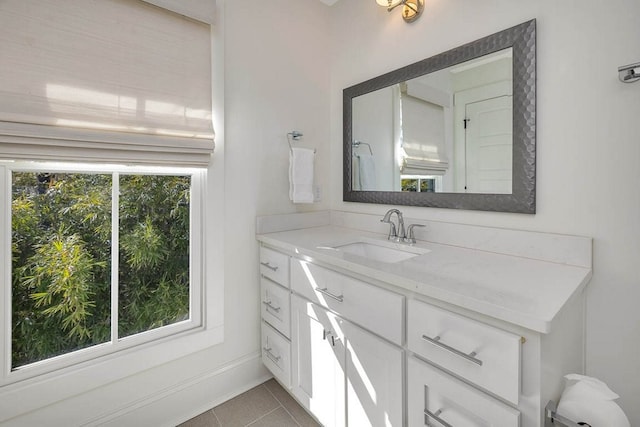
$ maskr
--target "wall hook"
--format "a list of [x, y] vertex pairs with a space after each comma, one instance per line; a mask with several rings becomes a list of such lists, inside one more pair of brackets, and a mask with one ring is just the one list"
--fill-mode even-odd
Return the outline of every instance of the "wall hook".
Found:
[[620, 81], [626, 83], [631, 83], [640, 80], [640, 62], [632, 64], [623, 66], [618, 68], [619, 76]]
[[294, 130], [287, 134], [292, 137], [292, 139], [296, 141], [300, 139], [303, 135], [301, 132]]

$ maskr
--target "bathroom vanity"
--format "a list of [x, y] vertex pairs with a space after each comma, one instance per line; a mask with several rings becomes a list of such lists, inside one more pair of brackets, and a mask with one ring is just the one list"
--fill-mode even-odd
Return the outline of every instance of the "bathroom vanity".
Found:
[[[544, 407], [550, 399], [557, 399], [563, 386], [563, 374], [584, 371], [583, 291], [591, 276], [591, 238], [432, 223], [427, 225], [415, 245], [390, 242], [385, 234], [365, 229], [381, 229], [374, 216], [328, 212], [325, 221], [312, 221], [306, 226], [289, 218], [268, 217], [259, 222], [261, 302], [262, 312], [262, 360], [278, 381], [325, 426], [507, 426], [538, 427], [544, 424]], [[286, 222], [299, 229], [280, 232]], [[438, 242], [428, 242], [430, 232]]]

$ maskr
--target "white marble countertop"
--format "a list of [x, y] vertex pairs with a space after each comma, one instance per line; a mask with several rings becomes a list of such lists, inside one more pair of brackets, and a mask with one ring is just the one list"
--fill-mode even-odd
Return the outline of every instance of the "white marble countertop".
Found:
[[313, 260], [327, 265], [349, 270], [360, 275], [381, 281], [400, 288], [542, 333], [548, 333], [551, 329], [553, 320], [572, 296], [583, 290], [591, 277], [591, 269], [587, 268], [440, 244], [419, 241], [414, 247], [430, 252], [400, 262], [388, 263], [371, 260], [344, 252], [321, 248], [333, 247], [365, 239], [369, 241], [375, 240], [388, 244], [386, 237], [379, 234], [334, 226], [322, 226], [296, 230], [261, 234], [256, 238], [267, 245], [299, 257], [309, 257]]

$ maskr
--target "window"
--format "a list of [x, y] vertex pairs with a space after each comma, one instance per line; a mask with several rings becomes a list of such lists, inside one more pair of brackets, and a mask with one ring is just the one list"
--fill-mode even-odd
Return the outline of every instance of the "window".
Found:
[[[148, 0], [159, 8], [140, 1], [103, 0], [79, 11], [76, 0], [44, 1], [37, 9], [20, 0], [0, 1], [0, 49], [9, 52], [7, 66], [0, 69], [0, 261], [0, 399], [12, 408], [9, 418], [127, 377], [221, 343], [224, 336], [224, 241], [220, 239], [225, 211], [213, 208], [222, 200], [224, 169], [220, 157], [212, 167], [214, 144], [212, 99], [217, 107], [216, 122], [222, 123], [223, 101], [220, 81], [210, 72], [213, 65], [222, 70], [221, 54], [212, 62], [215, 52], [222, 52], [223, 42], [212, 25], [215, 1], [205, 6], [170, 0]], [[181, 247], [171, 247], [177, 240], [157, 237], [156, 230], [162, 225], [175, 225], [174, 217], [165, 224], [155, 222], [155, 211], [148, 222], [141, 203], [138, 217], [125, 209], [134, 180], [144, 180], [146, 197], [155, 180], [159, 190], [170, 180], [189, 182], [188, 199], [173, 199], [177, 213], [187, 215], [188, 239]], [[61, 198], [53, 206], [63, 226], [53, 234], [53, 220], [25, 214], [21, 219], [46, 226], [35, 229], [36, 248], [21, 241], [22, 260], [13, 260], [13, 200], [25, 210], [39, 192], [48, 189]], [[74, 293], [45, 292], [53, 279], [44, 266], [36, 263], [38, 255], [55, 259], [56, 249], [69, 249], [63, 254], [75, 254], [90, 277]], [[65, 207], [57, 183], [67, 192], [77, 188], [76, 197], [94, 197], [110, 208], [93, 209], [74, 202]], [[46, 318], [52, 343], [34, 339], [37, 310], [44, 309], [54, 320]], [[149, 253], [135, 253], [139, 241], [155, 247], [158, 258], [139, 258]], [[187, 244], [187, 252], [172, 257], [177, 273], [163, 277], [168, 254], [181, 252]], [[22, 268], [32, 288], [18, 288], [13, 276]], [[71, 318], [60, 300], [72, 296], [77, 309]], [[144, 289], [150, 277], [164, 286]], [[79, 273], [75, 266], [66, 270], [76, 279]], [[87, 228], [102, 224], [92, 235]], [[68, 217], [76, 218], [72, 227], [67, 226]], [[186, 280], [189, 288], [173, 286]], [[140, 166], [102, 166], [106, 163]], [[22, 180], [32, 184], [12, 185]]]
[[401, 175], [401, 191], [406, 192], [442, 192], [442, 176], [425, 176], [405, 175]]
[[204, 170], [130, 167], [67, 166], [46, 164], [11, 164], [6, 167], [10, 183], [11, 251], [10, 281], [11, 285], [11, 370], [29, 370], [32, 366], [48, 370], [136, 345], [200, 326], [201, 250], [194, 250], [201, 227], [201, 219], [193, 215], [194, 207], [200, 206], [199, 191]]

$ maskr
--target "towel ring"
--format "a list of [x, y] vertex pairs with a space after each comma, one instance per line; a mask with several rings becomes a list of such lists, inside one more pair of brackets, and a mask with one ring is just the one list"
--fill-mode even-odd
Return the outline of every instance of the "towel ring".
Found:
[[[303, 135], [304, 134], [298, 131], [294, 130], [286, 134], [287, 138], [287, 142], [289, 146], [291, 152], [293, 152], [293, 148], [292, 141], [296, 141], [300, 140]], [[314, 154], [316, 153], [316, 149], [314, 147]]]
[[357, 140], [352, 143], [353, 148], [354, 147], [357, 148], [361, 145], [366, 145], [369, 149], [371, 155], [373, 156], [372, 150], [370, 144], [360, 141]]

